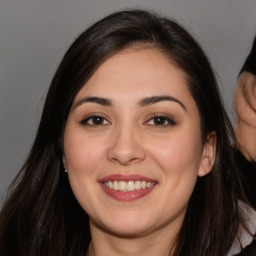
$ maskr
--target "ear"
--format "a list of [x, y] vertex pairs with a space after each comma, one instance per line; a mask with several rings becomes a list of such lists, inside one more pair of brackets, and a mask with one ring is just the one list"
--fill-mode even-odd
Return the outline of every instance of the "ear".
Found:
[[208, 133], [207, 137], [203, 147], [202, 152], [200, 163], [199, 171], [198, 172], [198, 176], [202, 177], [209, 173], [210, 172], [215, 161], [216, 147], [217, 140], [216, 133], [217, 132], [213, 131], [209, 133]]
[[62, 158], [63, 165], [65, 169], [67, 169], [66, 160], [65, 153], [63, 153]]

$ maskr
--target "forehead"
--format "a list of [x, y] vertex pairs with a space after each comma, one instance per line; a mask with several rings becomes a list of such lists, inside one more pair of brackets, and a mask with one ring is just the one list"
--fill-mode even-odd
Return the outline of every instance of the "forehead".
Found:
[[153, 48], [137, 48], [139, 47], [122, 50], [105, 61], [92, 76], [89, 80], [79, 92], [75, 100], [75, 102], [79, 101], [82, 97], [89, 96], [103, 96], [114, 100], [121, 101], [128, 98], [136, 100], [140, 97], [149, 97], [153, 95], [168, 95], [182, 99], [193, 101], [193, 99], [188, 89], [187, 76], [184, 71], [178, 68], [171, 60], [158, 50]]

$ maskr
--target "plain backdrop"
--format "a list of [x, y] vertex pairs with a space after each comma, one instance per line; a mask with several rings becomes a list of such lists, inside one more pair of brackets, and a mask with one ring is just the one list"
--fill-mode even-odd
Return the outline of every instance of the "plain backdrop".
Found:
[[0, 0], [0, 123], [0, 200], [5, 194], [6, 189], [21, 167], [26, 158], [34, 139], [46, 93], [52, 77], [63, 55], [73, 40], [87, 27], [100, 18], [112, 12], [126, 8], [144, 8], [156, 11], [166, 16], [174, 18], [183, 24], [201, 44], [209, 57], [216, 72], [220, 88], [230, 117], [234, 121], [233, 97], [237, 76], [244, 61], [250, 50], [253, 39], [256, 32], [256, 0], [143, 0], [139, 1], [131, 0]]

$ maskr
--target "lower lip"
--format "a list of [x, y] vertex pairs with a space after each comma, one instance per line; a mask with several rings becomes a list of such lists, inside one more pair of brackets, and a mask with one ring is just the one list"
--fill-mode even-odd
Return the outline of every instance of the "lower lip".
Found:
[[108, 188], [104, 184], [100, 183], [103, 189], [106, 193], [108, 195], [117, 200], [122, 201], [131, 201], [136, 200], [143, 197], [147, 195], [154, 189], [155, 185], [152, 187], [145, 189], [138, 190], [127, 192], [120, 191]]

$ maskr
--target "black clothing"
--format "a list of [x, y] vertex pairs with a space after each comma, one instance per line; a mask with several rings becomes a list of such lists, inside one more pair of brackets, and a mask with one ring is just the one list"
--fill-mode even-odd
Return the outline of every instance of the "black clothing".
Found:
[[251, 205], [256, 209], [256, 164], [255, 162], [251, 162], [246, 159], [241, 152], [237, 150], [235, 154], [237, 165], [239, 170], [240, 170], [242, 177], [242, 182], [245, 193]]
[[[248, 161], [244, 156], [239, 150], [236, 150], [235, 155], [235, 157], [237, 165], [242, 177], [242, 184], [246, 195], [248, 200], [252, 206], [256, 209], [256, 163]], [[240, 253], [234, 255], [237, 256], [256, 256], [256, 240], [254, 239], [251, 243], [244, 248]], [[255, 236], [256, 238], [256, 233]]]
[[246, 71], [255, 75], [256, 75], [256, 36], [255, 36], [251, 51], [248, 56], [240, 72], [240, 74], [245, 71]]

